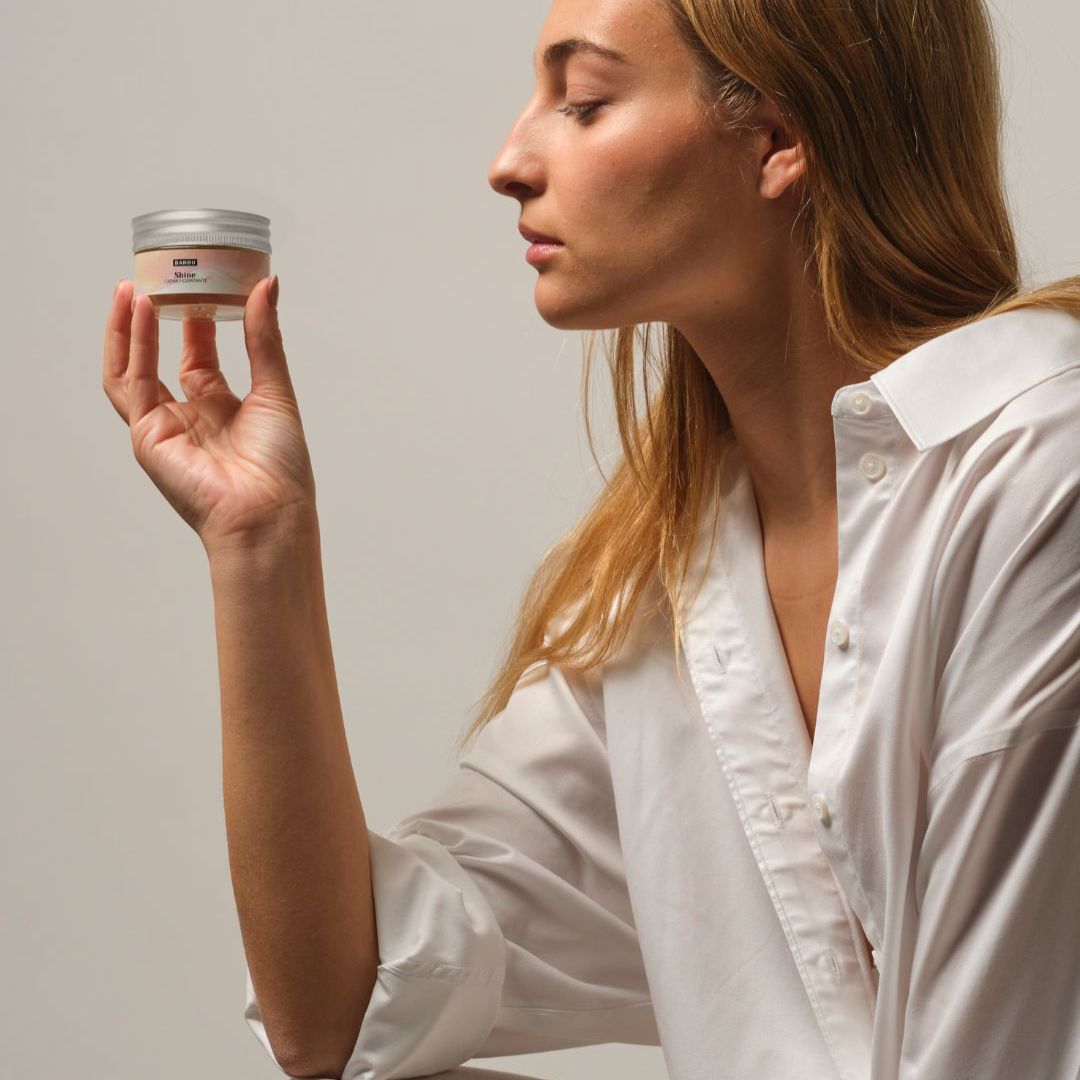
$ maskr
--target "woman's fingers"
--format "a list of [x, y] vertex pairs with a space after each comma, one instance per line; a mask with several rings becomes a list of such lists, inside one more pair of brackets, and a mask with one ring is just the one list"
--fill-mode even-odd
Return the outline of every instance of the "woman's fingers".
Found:
[[258, 281], [247, 298], [243, 317], [246, 349], [249, 356], [252, 392], [268, 395], [280, 394], [295, 401], [295, 395], [290, 376], [277, 314], [276, 275]]
[[135, 296], [130, 321], [130, 343], [129, 356], [125, 378], [129, 424], [134, 429], [142, 419], [164, 401], [176, 401], [158, 377], [158, 318], [153, 309], [151, 300], [145, 296]]
[[[130, 360], [133, 286], [127, 280], [121, 279], [115, 290], [105, 332], [103, 367], [103, 388], [111, 403], [125, 423], [130, 423], [127, 381], [127, 369]], [[159, 400], [172, 400], [172, 395], [159, 379]]]
[[187, 400], [191, 401], [207, 393], [232, 392], [221, 369], [216, 343], [216, 321], [209, 319], [183, 319], [183, 346], [179, 369], [179, 382]]
[[105, 340], [103, 382], [107, 390], [118, 379], [122, 379], [127, 366], [130, 330], [130, 300], [131, 290], [127, 281], [121, 279], [115, 289], [107, 323]]
[[127, 366], [130, 346], [130, 303], [131, 289], [127, 281], [121, 280], [115, 289], [105, 331], [103, 370], [103, 389], [120, 416], [127, 422], [127, 394], [124, 380]]

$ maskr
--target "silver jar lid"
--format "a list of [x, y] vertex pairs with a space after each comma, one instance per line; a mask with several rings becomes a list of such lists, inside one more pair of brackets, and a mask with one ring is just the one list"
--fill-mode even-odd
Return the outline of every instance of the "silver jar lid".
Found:
[[171, 209], [155, 211], [132, 218], [133, 240], [133, 254], [152, 249], [198, 245], [208, 245], [247, 248], [271, 254], [269, 218], [253, 213], [222, 209], [201, 208], [197, 209]]

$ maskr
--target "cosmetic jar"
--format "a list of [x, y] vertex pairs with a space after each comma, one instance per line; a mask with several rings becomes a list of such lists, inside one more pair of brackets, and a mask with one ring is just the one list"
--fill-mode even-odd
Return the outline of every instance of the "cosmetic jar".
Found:
[[269, 217], [241, 211], [202, 208], [158, 210], [132, 218], [135, 295], [149, 295], [158, 318], [181, 320], [241, 321], [247, 299], [257, 282], [270, 274]]

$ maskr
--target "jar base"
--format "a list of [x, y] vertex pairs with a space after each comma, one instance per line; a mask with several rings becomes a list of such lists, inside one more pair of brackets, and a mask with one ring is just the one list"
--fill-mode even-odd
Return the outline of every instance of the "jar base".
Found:
[[247, 296], [242, 295], [218, 293], [184, 294], [154, 294], [149, 294], [158, 318], [170, 320], [238, 321], [243, 319]]

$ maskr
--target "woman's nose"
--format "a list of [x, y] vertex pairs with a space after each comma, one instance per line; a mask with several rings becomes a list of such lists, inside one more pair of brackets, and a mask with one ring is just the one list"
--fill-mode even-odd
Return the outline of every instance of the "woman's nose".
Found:
[[521, 177], [521, 171], [514, 156], [504, 148], [493, 160], [489, 166], [488, 173], [488, 183], [496, 193], [512, 197], [521, 197], [528, 189], [528, 185]]
[[502, 147], [489, 164], [488, 173], [488, 183], [496, 193], [516, 198], [535, 194], [542, 183], [542, 167], [536, 147], [529, 139], [519, 117]]
[[502, 167], [492, 166], [489, 172], [488, 180], [490, 185], [496, 193], [520, 200], [535, 195], [535, 190], [531, 185], [520, 179], [515, 171]]

